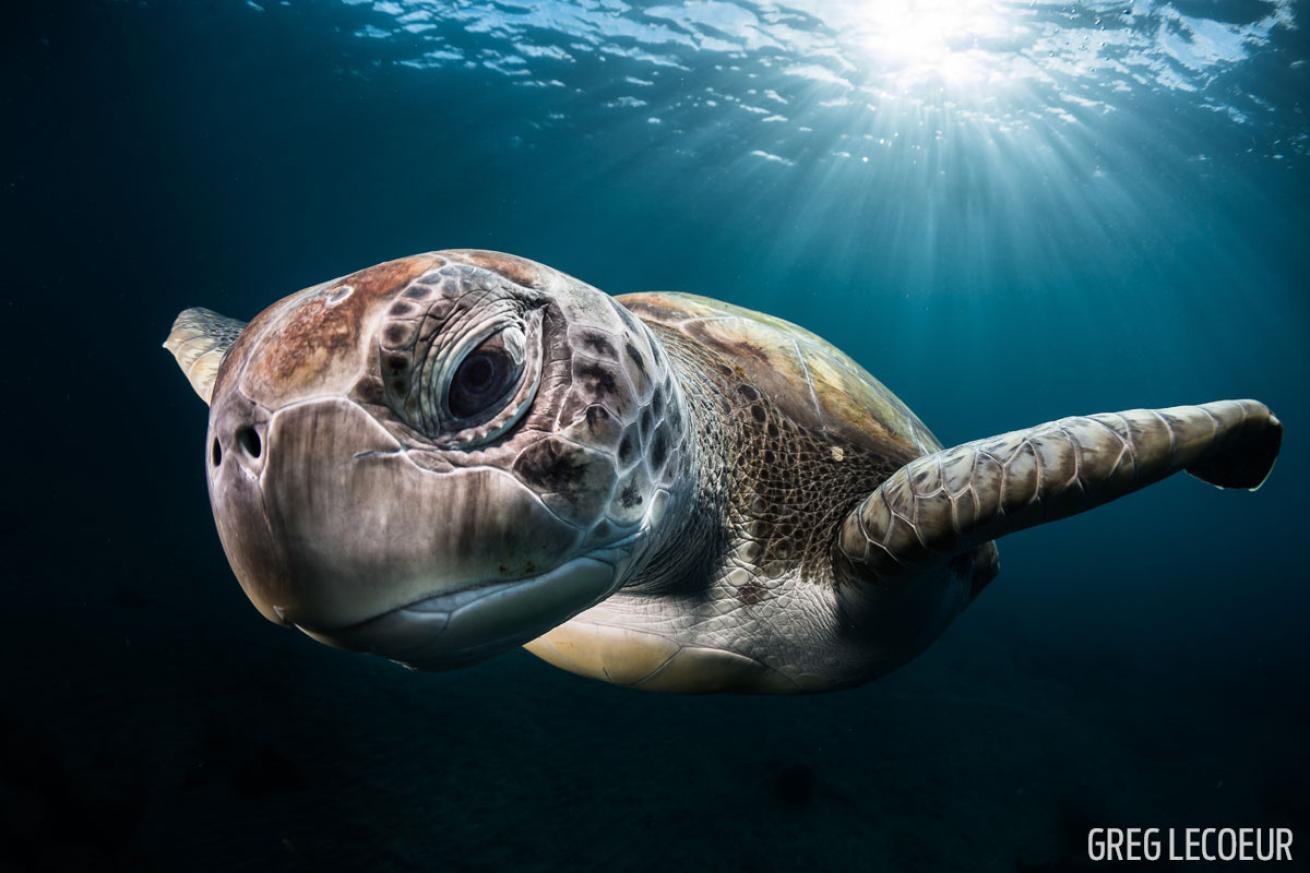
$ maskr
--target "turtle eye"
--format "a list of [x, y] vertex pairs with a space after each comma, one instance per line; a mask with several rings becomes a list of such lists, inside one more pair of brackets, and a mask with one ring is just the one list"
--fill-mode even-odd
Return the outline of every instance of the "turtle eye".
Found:
[[524, 335], [518, 328], [508, 327], [490, 336], [465, 355], [454, 371], [447, 389], [446, 406], [451, 416], [460, 421], [481, 418], [504, 403], [522, 378], [524, 367]]

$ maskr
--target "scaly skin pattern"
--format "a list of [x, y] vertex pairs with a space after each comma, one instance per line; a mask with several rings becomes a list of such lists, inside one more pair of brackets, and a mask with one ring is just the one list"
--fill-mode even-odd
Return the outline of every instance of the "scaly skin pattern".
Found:
[[689, 503], [670, 513], [682, 522], [642, 574], [605, 601], [530, 645], [530, 650], [564, 669], [648, 690], [785, 692], [827, 689], [857, 684], [901, 662], [905, 642], [900, 631], [879, 640], [855, 630], [831, 560], [834, 533], [853, 508], [904, 463], [941, 447], [923, 425], [889, 391], [836, 349], [794, 325], [714, 301], [682, 294], [638, 294], [618, 299], [646, 322], [667, 351], [687, 401], [695, 448], [687, 475], [696, 484]]
[[208, 404], [211, 399], [213, 384], [224, 357], [246, 326], [244, 322], [226, 317], [207, 309], [197, 307], [185, 311], [178, 317], [164, 347], [171, 352], [200, 397]]
[[[970, 546], [979, 546], [1005, 534], [1072, 515], [1110, 501], [1183, 469], [1219, 486], [1255, 488], [1261, 483], [1278, 448], [1282, 428], [1265, 405], [1249, 399], [1154, 410], [1138, 410], [1069, 418], [964, 444], [909, 463], [867, 498], [843, 523], [837, 545], [841, 558], [881, 581], [914, 576]], [[1240, 449], [1239, 457], [1251, 460], [1247, 467], [1209, 464]]]

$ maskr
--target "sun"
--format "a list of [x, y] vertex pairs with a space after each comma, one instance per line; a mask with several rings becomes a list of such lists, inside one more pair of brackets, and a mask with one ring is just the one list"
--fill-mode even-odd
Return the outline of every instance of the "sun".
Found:
[[997, 0], [880, 0], [860, 4], [853, 35], [868, 63], [902, 89], [933, 82], [949, 85], [961, 85], [982, 80], [989, 75], [989, 60], [995, 53], [988, 50], [1015, 33], [1023, 26], [1013, 7]]

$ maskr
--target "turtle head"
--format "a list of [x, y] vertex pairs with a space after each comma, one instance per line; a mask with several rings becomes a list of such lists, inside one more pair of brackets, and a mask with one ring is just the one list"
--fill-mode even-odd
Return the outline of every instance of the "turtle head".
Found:
[[211, 406], [206, 452], [210, 499], [222, 543], [237, 578], [261, 614], [329, 643], [432, 669], [473, 662], [532, 639], [606, 597], [637, 570], [686, 465], [683, 399], [655, 336], [607, 294], [539, 264], [495, 252], [449, 251], [396, 260], [302, 291], [274, 304], [245, 327], [200, 309], [182, 313], [167, 344]]

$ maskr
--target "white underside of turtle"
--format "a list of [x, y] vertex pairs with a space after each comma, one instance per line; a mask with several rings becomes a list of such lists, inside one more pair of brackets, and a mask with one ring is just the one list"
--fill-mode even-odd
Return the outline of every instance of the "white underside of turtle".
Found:
[[521, 645], [553, 665], [615, 684], [673, 692], [799, 692], [851, 687], [883, 674], [923, 651], [997, 574], [997, 537], [1096, 507], [1182, 470], [1219, 487], [1255, 490], [1269, 473], [1280, 449], [1282, 425], [1264, 405], [1252, 399], [1071, 417], [945, 449], [897, 397], [843, 353], [794, 324], [707, 298], [664, 292], [612, 296], [544, 265], [501, 253], [450, 249], [389, 262], [292, 294], [245, 323], [199, 308], [181, 312], [165, 344], [210, 409], [205, 458], [212, 509], [231, 569], [263, 615], [334, 646], [377, 654], [422, 670], [468, 665]]

